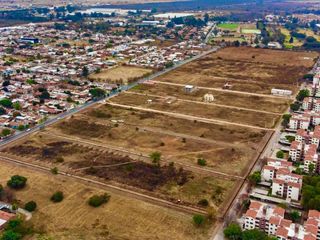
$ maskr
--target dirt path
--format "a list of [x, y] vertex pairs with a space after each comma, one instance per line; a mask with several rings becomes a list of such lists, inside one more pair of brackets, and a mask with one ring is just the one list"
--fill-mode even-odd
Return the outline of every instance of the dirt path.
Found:
[[[293, 99], [293, 97], [291, 96], [289, 97], [275, 96], [267, 94], [263, 94], [255, 93], [245, 92], [241, 91], [231, 90], [219, 88], [212, 88], [206, 87], [196, 86], [198, 89], [211, 90], [225, 92], [235, 93], [247, 95], [263, 97], [274, 98], [289, 99]], [[182, 84], [166, 82], [158, 81], [154, 80], [152, 81], [159, 84], [169, 85], [183, 87], [187, 84]]]
[[[193, 103], [206, 105], [210, 105], [227, 108], [232, 109], [248, 111], [253, 112], [259, 113], [270, 114], [280, 116], [282, 116], [282, 114], [280, 113], [271, 112], [262, 110], [251, 109], [249, 108], [239, 107], [227, 105], [213, 103], [209, 103], [192, 100], [177, 98], [177, 101]], [[165, 99], [168, 97], [158, 95], [150, 94], [146, 94], [134, 92], [127, 92], [129, 91], [123, 93], [127, 94], [131, 94], [143, 96], [150, 96], [152, 97]]]
[[194, 121], [194, 120], [207, 123], [212, 123], [222, 125], [231, 125], [248, 128], [256, 129], [261, 130], [265, 130], [270, 131], [268, 130], [273, 130], [273, 128], [267, 128], [250, 125], [237, 123], [225, 121], [223, 120], [211, 119], [189, 115], [178, 113], [163, 111], [153, 109], [138, 107], [133, 106], [114, 103], [108, 100], [107, 104], [112, 106], [125, 108], [128, 109], [132, 109], [141, 111], [145, 111], [149, 112], [158, 113], [178, 118], [190, 120]]

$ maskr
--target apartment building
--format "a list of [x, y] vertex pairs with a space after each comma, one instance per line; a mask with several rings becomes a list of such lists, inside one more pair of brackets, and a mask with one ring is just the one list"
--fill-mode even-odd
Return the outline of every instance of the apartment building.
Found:
[[259, 229], [263, 231], [267, 234], [275, 237], [280, 240], [320, 240], [320, 212], [314, 210], [310, 210], [308, 214], [308, 218], [304, 225], [293, 223], [291, 220], [285, 219], [285, 210], [279, 207], [270, 205], [263, 203], [252, 201], [249, 208], [243, 217], [244, 222], [243, 225], [243, 229], [248, 230], [255, 229]]
[[310, 113], [307, 112], [303, 114], [298, 114], [294, 113], [290, 119], [289, 124], [289, 128], [295, 130], [299, 129], [303, 129], [307, 130], [308, 129], [311, 122], [311, 117]]
[[294, 141], [293, 141], [290, 146], [289, 155], [289, 156], [293, 162], [300, 161], [302, 159], [303, 155], [303, 146], [304, 146], [302, 142]]

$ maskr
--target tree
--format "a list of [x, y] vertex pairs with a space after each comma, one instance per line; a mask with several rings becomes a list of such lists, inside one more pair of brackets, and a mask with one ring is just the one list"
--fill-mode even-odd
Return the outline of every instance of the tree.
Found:
[[105, 97], [106, 93], [105, 90], [104, 90], [100, 88], [92, 88], [94, 89], [90, 89], [89, 92], [92, 96], [93, 98], [97, 99]]
[[242, 233], [242, 240], [266, 240], [267, 238], [266, 234], [260, 230], [256, 229], [251, 229], [253, 230], [247, 230]]
[[159, 152], [154, 152], [150, 154], [150, 159], [151, 159], [153, 164], [158, 165], [160, 165], [161, 155], [163, 155]]
[[6, 110], [2, 107], [0, 107], [0, 115], [2, 115], [6, 114]]
[[9, 188], [17, 189], [21, 189], [25, 187], [27, 180], [27, 178], [19, 175], [15, 175], [13, 176], [12, 176], [10, 180], [7, 182], [7, 186], [11, 187]]
[[7, 128], [6, 128], [2, 130], [2, 136], [4, 136], [5, 137], [10, 135], [11, 134], [11, 130]]
[[291, 212], [290, 213], [290, 217], [292, 221], [296, 223], [298, 221], [300, 217], [300, 213], [297, 211], [293, 211]]
[[10, 99], [4, 98], [0, 100], [0, 105], [2, 105], [4, 107], [8, 108], [12, 108], [12, 101]]
[[224, 235], [227, 239], [232, 240], [241, 240], [242, 235], [242, 231], [241, 227], [237, 224], [236, 223], [232, 223], [228, 225], [224, 230]]
[[206, 166], [206, 164], [207, 164], [205, 159], [201, 158], [200, 158], [197, 160], [197, 164], [201, 166]]
[[289, 124], [291, 116], [291, 114], [284, 114], [282, 118], [282, 125], [283, 127], [287, 127], [288, 123]]
[[304, 98], [310, 96], [310, 93], [308, 89], [303, 89], [302, 91], [301, 89], [296, 97], [297, 101], [301, 101], [300, 102], [304, 100]]
[[64, 197], [63, 192], [59, 191], [55, 192], [51, 197], [50, 200], [53, 202], [57, 203], [62, 201]]
[[166, 63], [165, 62], [165, 66], [166, 68], [170, 68], [174, 66], [174, 63], [172, 61], [170, 61]]
[[308, 173], [311, 175], [313, 175], [315, 170], [315, 164], [311, 163], [309, 163], [308, 168]]
[[248, 178], [251, 184], [256, 185], [260, 182], [261, 182], [261, 173], [259, 171], [255, 171], [257, 172], [252, 173]]
[[282, 159], [284, 158], [284, 152], [281, 150], [280, 150], [276, 153], [276, 157]]
[[208, 200], [206, 199], [201, 199], [200, 201], [199, 199], [198, 205], [199, 205], [203, 207], [207, 207], [209, 204]]
[[298, 111], [300, 108], [300, 104], [297, 102], [293, 103], [290, 105], [291, 112], [292, 111]]
[[197, 214], [193, 216], [193, 221], [195, 225], [199, 227], [200, 226], [204, 224], [205, 222], [205, 217], [203, 215]]
[[12, 107], [16, 110], [21, 110], [21, 106], [20, 103], [16, 102], [14, 103], [13, 103]]
[[50, 170], [52, 174], [56, 174], [54, 175], [58, 174], [58, 169], [59, 168], [55, 167]]
[[291, 35], [289, 42], [290, 43], [292, 44], [294, 41], [293, 37]]
[[37, 207], [37, 205], [35, 201], [29, 201], [31, 202], [27, 202], [25, 205], [24, 209], [30, 212], [36, 211], [35, 210]]
[[111, 196], [109, 194], [105, 193], [106, 194], [99, 195], [95, 195], [91, 197], [90, 198], [88, 202], [89, 205], [93, 207], [98, 207], [102, 205], [103, 204], [107, 203], [110, 199]]
[[87, 77], [89, 75], [89, 71], [87, 67], [85, 65], [82, 70], [82, 75], [83, 77]]
[[2, 235], [1, 240], [18, 240], [22, 239], [22, 235], [18, 233], [13, 231], [14, 230], [8, 230], [4, 231]]

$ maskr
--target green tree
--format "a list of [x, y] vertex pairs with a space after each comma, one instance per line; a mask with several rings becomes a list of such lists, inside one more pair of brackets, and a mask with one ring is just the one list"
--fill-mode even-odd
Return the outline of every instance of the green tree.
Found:
[[82, 70], [82, 75], [83, 77], [87, 77], [89, 75], [89, 71], [87, 67], [85, 65]]
[[0, 105], [2, 105], [4, 107], [8, 108], [12, 108], [13, 103], [12, 102], [10, 99], [4, 98], [0, 100]]
[[1, 133], [2, 133], [2, 136], [9, 136], [11, 134], [11, 130], [7, 128], [6, 128], [4, 129], [3, 129]]
[[260, 182], [261, 182], [261, 173], [259, 171], [255, 171], [257, 172], [252, 173], [248, 178], [251, 184], [256, 185]]
[[309, 163], [308, 168], [308, 173], [311, 175], [313, 175], [315, 170], [315, 164], [311, 163]]
[[290, 109], [293, 111], [298, 111], [299, 110], [301, 105], [297, 102], [290, 104]]
[[62, 201], [64, 197], [63, 192], [59, 191], [55, 192], [51, 197], [50, 200], [53, 202], [57, 203]]
[[193, 216], [193, 221], [195, 225], [199, 227], [200, 226], [202, 226], [205, 222], [205, 217], [203, 215], [197, 214]]
[[22, 235], [18, 233], [13, 231], [14, 230], [8, 230], [4, 231], [1, 237], [1, 240], [18, 240], [22, 239]]
[[242, 240], [266, 240], [267, 238], [266, 234], [260, 230], [256, 229], [252, 229], [254, 230], [247, 230], [242, 233]]
[[7, 183], [7, 184], [10, 188], [17, 189], [21, 189], [25, 187], [27, 180], [27, 178], [19, 175], [16, 175], [12, 176], [10, 180]]
[[105, 90], [104, 90], [100, 88], [92, 88], [94, 89], [90, 89], [89, 92], [92, 96], [93, 98], [97, 99], [102, 98], [106, 96], [106, 94]]
[[291, 212], [290, 213], [290, 217], [293, 222], [297, 223], [297, 222], [300, 218], [300, 213], [297, 211], [293, 211]]
[[17, 103], [13, 103], [13, 108], [16, 110], [21, 110], [21, 106], [19, 102], [15, 102]]
[[283, 127], [287, 127], [288, 123], [289, 124], [291, 116], [291, 114], [284, 114], [282, 117], [282, 125]]
[[102, 205], [103, 204], [107, 203], [110, 199], [111, 196], [109, 194], [105, 193], [106, 194], [99, 195], [95, 195], [91, 197], [90, 198], [88, 202], [89, 205], [93, 207], [98, 207]]
[[301, 89], [296, 97], [297, 101], [301, 101], [300, 102], [304, 100], [304, 98], [310, 96], [310, 93], [308, 89], [303, 89], [302, 91]]
[[31, 202], [27, 202], [24, 207], [24, 209], [30, 212], [36, 211], [35, 210], [37, 207], [37, 205], [35, 201], [29, 201]]
[[199, 199], [198, 205], [202, 206], [203, 207], [207, 207], [209, 205], [209, 201], [206, 199], [201, 199], [200, 201]]
[[150, 159], [153, 161], [151, 162], [157, 165], [160, 165], [161, 155], [163, 155], [159, 152], [154, 152], [150, 154]]
[[276, 157], [282, 159], [284, 158], [284, 152], [281, 150], [280, 150], [276, 153]]
[[241, 227], [237, 224], [236, 223], [232, 223], [228, 225], [224, 230], [224, 234], [225, 238], [229, 239], [230, 240], [241, 240], [242, 235], [242, 231]]

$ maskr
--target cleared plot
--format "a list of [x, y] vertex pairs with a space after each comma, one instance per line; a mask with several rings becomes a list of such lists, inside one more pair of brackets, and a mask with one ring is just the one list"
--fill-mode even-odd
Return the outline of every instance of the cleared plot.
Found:
[[89, 78], [96, 81], [100, 81], [110, 83], [122, 83], [126, 84], [144, 76], [146, 76], [151, 73], [152, 73], [152, 70], [150, 69], [136, 67], [124, 66], [113, 67], [115, 68], [106, 69], [102, 69], [100, 73], [95, 73], [90, 75]]
[[266, 128], [273, 128], [277, 122], [279, 120], [280, 116], [274, 114], [264, 113], [258, 113], [245, 110], [237, 109], [227, 109], [223, 107], [193, 102], [185, 102], [177, 100], [170, 100], [142, 95], [137, 95], [133, 96], [129, 94], [121, 94], [116, 98], [112, 99], [111, 102], [117, 103], [125, 105], [152, 109], [169, 112], [175, 113], [179, 113], [187, 115], [205, 118], [210, 119], [216, 119], [228, 122], [229, 124], [235, 123]]
[[158, 78], [156, 80], [175, 83], [190, 84], [198, 86], [222, 88], [227, 81], [232, 85], [232, 90], [244, 91], [245, 92], [263, 93], [270, 94], [272, 87], [296, 90], [298, 81], [313, 65], [314, 60], [319, 54], [312, 52], [299, 52], [279, 51], [240, 47], [242, 48], [226, 48], [185, 65]]
[[220, 23], [222, 24], [218, 24], [218, 28], [220, 28], [226, 30], [231, 30], [236, 31], [238, 29], [239, 25], [240, 24], [232, 23]]
[[[100, 194], [105, 192], [101, 189], [79, 183], [73, 180], [59, 176], [52, 176], [37, 172], [21, 167], [10, 165], [5, 163], [1, 163], [0, 174], [0, 184], [5, 185], [7, 181], [12, 175], [19, 174], [28, 178], [27, 188], [14, 193], [21, 204], [32, 200], [36, 201], [38, 207], [31, 220], [34, 226], [36, 234], [54, 239], [72, 240], [77, 239], [95, 240], [100, 239], [106, 240], [111, 239], [191, 239], [207, 239], [208, 228], [199, 229], [194, 227], [192, 223], [192, 216], [170, 209], [154, 205], [118, 194], [112, 193], [109, 203], [96, 209], [87, 205], [88, 198], [95, 194]], [[65, 198], [61, 203], [55, 204], [48, 200], [55, 191], [64, 191]]]
[[[118, 185], [157, 197], [171, 201], [181, 200], [181, 204], [192, 205], [196, 206], [199, 200], [207, 197], [212, 207], [218, 207], [229, 196], [230, 192], [234, 185], [233, 180], [220, 179], [202, 174], [195, 174], [182, 168], [162, 162], [160, 166], [153, 164], [150, 159], [144, 160], [134, 159], [126, 155], [116, 154], [109, 152], [102, 147], [89, 144], [79, 144], [75, 141], [66, 141], [51, 134], [37, 134], [30, 139], [19, 144], [6, 149], [2, 153], [26, 161], [33, 161], [38, 160], [38, 164], [55, 166], [64, 171], [75, 171], [79, 174], [88, 176], [97, 177], [102, 181]], [[222, 191], [220, 197], [210, 200], [210, 198], [214, 193], [215, 187], [219, 187]], [[206, 192], [201, 192], [200, 187], [202, 183], [212, 185]], [[199, 185], [199, 191], [188, 191], [189, 186]], [[179, 195], [179, 199], [175, 193], [170, 195], [167, 191], [171, 189], [175, 189]]]
[[273, 98], [258, 96], [253, 96], [229, 92], [224, 92], [211, 90], [199, 89], [190, 93], [186, 93], [183, 86], [165, 85], [160, 83], [158, 84], [149, 85], [145, 84], [142, 84], [132, 89], [132, 92], [136, 92], [145, 94], [158, 95], [168, 97], [175, 97], [179, 99], [183, 99], [192, 100], [196, 101], [203, 102], [204, 95], [208, 93], [214, 95], [214, 104], [218, 104], [251, 109], [267, 111], [276, 113], [280, 113], [284, 112], [287, 108], [291, 100], [282, 99], [278, 98]]

